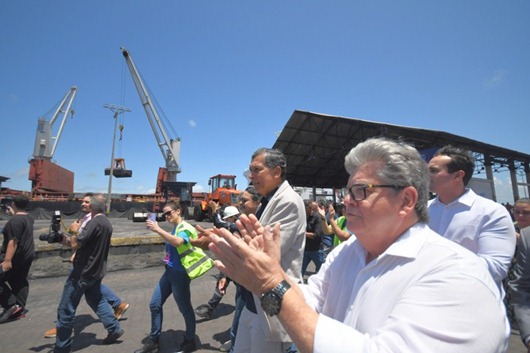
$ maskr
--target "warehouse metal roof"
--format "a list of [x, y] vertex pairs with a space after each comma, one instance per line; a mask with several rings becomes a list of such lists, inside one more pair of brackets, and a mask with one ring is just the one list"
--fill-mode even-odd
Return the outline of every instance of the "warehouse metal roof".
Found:
[[357, 144], [369, 138], [382, 136], [402, 140], [414, 145], [428, 160], [439, 147], [450, 144], [472, 151], [475, 157], [475, 169], [478, 174], [487, 165], [491, 165], [493, 171], [510, 170], [527, 170], [530, 162], [530, 155], [445, 132], [390, 124], [323, 114], [305, 111], [295, 110], [277, 139], [273, 147], [282, 151], [287, 156], [287, 179], [292, 185], [304, 187], [331, 188], [340, 188], [344, 186], [348, 178], [347, 172], [344, 168], [344, 156]]

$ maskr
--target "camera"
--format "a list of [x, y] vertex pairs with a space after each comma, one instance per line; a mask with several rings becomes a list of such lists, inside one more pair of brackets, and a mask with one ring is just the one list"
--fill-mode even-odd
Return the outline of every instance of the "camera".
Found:
[[39, 240], [43, 241], [47, 241], [49, 243], [59, 243], [63, 241], [64, 236], [60, 233], [61, 223], [61, 215], [60, 211], [54, 211], [51, 222], [49, 233], [47, 233], [39, 235]]
[[13, 199], [9, 197], [6, 197], [0, 201], [0, 207], [3, 212], [7, 214], [9, 212], [9, 208], [11, 207]]

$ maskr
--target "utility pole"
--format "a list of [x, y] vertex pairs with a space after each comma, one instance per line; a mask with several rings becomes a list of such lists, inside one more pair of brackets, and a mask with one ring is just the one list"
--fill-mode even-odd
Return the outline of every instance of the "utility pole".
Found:
[[114, 169], [114, 163], [115, 143], [118, 121], [118, 116], [123, 113], [132, 111], [131, 109], [126, 107], [121, 106], [117, 106], [113, 104], [104, 104], [103, 107], [108, 109], [114, 112], [113, 118], [115, 119], [112, 147], [111, 160], [109, 177], [107, 197], [106, 198], [106, 212], [107, 216], [110, 212], [111, 202], [112, 180]]

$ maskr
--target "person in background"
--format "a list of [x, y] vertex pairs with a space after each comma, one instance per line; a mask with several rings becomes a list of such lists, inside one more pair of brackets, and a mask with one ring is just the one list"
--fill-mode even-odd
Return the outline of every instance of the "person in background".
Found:
[[451, 146], [445, 146], [438, 150], [428, 164], [428, 168], [431, 176], [431, 191], [437, 194], [436, 198], [429, 202], [430, 228], [441, 235], [459, 244], [478, 255], [487, 267], [504, 296], [502, 281], [507, 276], [515, 250], [516, 240], [513, 224], [510, 216], [505, 207], [493, 201], [475, 194], [472, 189], [467, 187], [474, 170], [474, 159], [470, 152], [463, 149]]
[[328, 255], [331, 251], [333, 247], [333, 242], [334, 234], [330, 231], [328, 231], [329, 215], [330, 217], [329, 210], [333, 203], [331, 200], [321, 199], [318, 202], [318, 207], [317, 211], [321, 219], [321, 230], [322, 236], [321, 253], [322, 263], [324, 263]]
[[513, 215], [513, 210], [514, 206], [511, 205], [510, 202], [506, 202], [506, 204], [504, 204], [505, 209], [506, 208], [510, 215], [513, 221], [514, 219], [515, 221], [514, 213]]
[[302, 266], [302, 276], [305, 274], [308, 266], [311, 261], [315, 264], [315, 272], [318, 272], [321, 266], [324, 261], [323, 257], [323, 253], [321, 249], [322, 243], [322, 238], [321, 219], [318, 210], [318, 205], [315, 201], [309, 200], [304, 200], [304, 202], [306, 213], [306, 238]]
[[[220, 348], [220, 351], [228, 351], [233, 353], [236, 339], [240, 316], [242, 311], [246, 304], [241, 294], [241, 287], [238, 283], [234, 282], [236, 286], [235, 307], [232, 324], [230, 330], [230, 341], [225, 342]], [[247, 216], [252, 214], [256, 214], [257, 208], [259, 207], [261, 196], [256, 191], [253, 186], [248, 186], [243, 193], [241, 193], [238, 200], [239, 202], [239, 209], [241, 213]]]
[[[328, 207], [327, 217], [323, 212], [320, 212], [320, 215], [323, 220], [322, 225], [322, 230], [324, 234], [328, 234], [332, 235], [332, 247], [330, 250], [334, 248], [350, 238], [352, 234], [347, 227], [347, 221], [346, 217], [342, 213], [345, 207], [341, 204], [338, 204], [336, 207], [340, 215], [336, 218], [336, 211], [334, 206], [331, 203]], [[325, 221], [329, 218], [329, 222]]]
[[294, 280], [281, 268], [279, 242], [284, 235], [279, 225], [265, 227], [254, 217], [241, 216], [238, 224], [241, 234], [248, 242], [243, 242], [225, 230], [216, 228], [211, 236], [210, 248], [217, 256], [216, 267], [259, 296], [262, 309], [270, 316], [277, 317], [301, 352], [391, 352], [396, 353], [427, 352], [501, 353], [506, 351], [510, 332], [498, 290], [482, 261], [473, 253], [435, 233], [427, 225], [429, 215], [427, 209], [429, 174], [425, 163], [416, 149], [404, 143], [380, 138], [374, 138], [358, 144], [346, 155], [345, 166], [349, 174], [348, 193], [344, 201], [349, 229], [356, 235], [356, 239], [345, 242], [332, 251], [318, 273], [310, 277], [306, 286]]
[[508, 284], [509, 289], [508, 292], [510, 297], [509, 304], [509, 308], [512, 309], [520, 334], [520, 336], [528, 352], [530, 353], [530, 199], [524, 198], [516, 201], [514, 205], [513, 212], [516, 221], [515, 225], [517, 233], [518, 245], [512, 272], [510, 280]]
[[512, 211], [514, 218], [515, 222], [514, 226], [515, 226], [517, 240], [520, 236], [520, 230], [529, 226], [530, 226], [530, 198], [519, 198], [515, 203], [513, 207], [513, 211]]
[[[195, 310], [196, 315], [206, 320], [210, 320], [213, 316], [213, 312], [220, 302], [225, 294], [230, 281], [221, 271], [216, 275], [217, 280], [213, 296], [211, 298], [207, 304], [199, 305]], [[239, 211], [237, 207], [231, 206], [224, 207], [222, 218], [219, 212], [220, 208], [218, 203], [211, 201], [210, 206], [214, 214], [213, 213], [214, 226], [218, 228], [225, 228], [232, 232], [238, 231], [235, 223], [239, 215]]]
[[[113, 309], [115, 317], [120, 320], [130, 306], [128, 303], [124, 302], [107, 286], [101, 283], [100, 287], [101, 289], [101, 293]], [[92, 218], [92, 214], [90, 208], [90, 200], [93, 195], [92, 193], [88, 193], [83, 196], [81, 207], [81, 211], [86, 214], [80, 219], [72, 223], [69, 228], [69, 233], [72, 234], [78, 235], [84, 230], [88, 223]], [[45, 338], [56, 338], [57, 328], [55, 327], [43, 333]], [[73, 262], [75, 258], [75, 250], [71, 256], [71, 262]]]
[[29, 203], [29, 198], [24, 195], [18, 195], [13, 197], [11, 206], [8, 206], [8, 211], [12, 216], [5, 226], [2, 231], [3, 237], [3, 241], [0, 256], [0, 304], [4, 310], [0, 316], [0, 323], [23, 317], [29, 292], [28, 274], [35, 255], [35, 251], [33, 235], [34, 218], [25, 211]]
[[84, 294], [88, 304], [100, 319], [108, 333], [107, 337], [103, 340], [103, 344], [113, 344], [125, 333], [107, 301], [101, 293], [101, 282], [107, 271], [106, 266], [113, 228], [110, 222], [104, 214], [106, 198], [102, 195], [95, 195], [90, 198], [91, 219], [81, 233], [77, 235], [80, 225], [73, 226], [74, 234], [70, 235], [64, 234], [62, 244], [76, 250], [73, 267], [65, 283], [60, 303], [57, 310], [57, 320], [56, 324], [57, 332], [54, 353], [71, 353], [73, 343], [72, 334], [76, 310]]

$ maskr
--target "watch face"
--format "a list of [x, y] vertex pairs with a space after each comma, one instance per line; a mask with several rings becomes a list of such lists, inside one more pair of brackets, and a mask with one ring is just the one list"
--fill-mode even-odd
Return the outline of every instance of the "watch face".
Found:
[[280, 307], [281, 299], [276, 293], [272, 292], [268, 292], [261, 297], [261, 306], [265, 313], [266, 313], [270, 316], [273, 316], [279, 313]]

